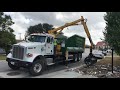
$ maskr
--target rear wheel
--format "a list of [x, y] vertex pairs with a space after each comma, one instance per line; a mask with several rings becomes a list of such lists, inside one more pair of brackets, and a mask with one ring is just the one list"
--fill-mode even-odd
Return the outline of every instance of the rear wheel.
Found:
[[42, 74], [42, 73], [44, 69], [44, 64], [42, 60], [36, 60], [36, 62], [35, 60], [29, 70], [29, 73], [34, 76], [36, 76]]
[[77, 61], [80, 61], [82, 57], [82, 53], [78, 53], [77, 56]]
[[77, 54], [73, 54], [73, 62], [76, 62], [78, 58], [77, 59]]
[[8, 62], [8, 66], [12, 69], [15, 70], [19, 70], [21, 68], [19, 67], [14, 65], [10, 63], [12, 62]]
[[80, 61], [80, 54], [78, 53], [73, 55], [73, 60], [74, 62], [79, 61]]

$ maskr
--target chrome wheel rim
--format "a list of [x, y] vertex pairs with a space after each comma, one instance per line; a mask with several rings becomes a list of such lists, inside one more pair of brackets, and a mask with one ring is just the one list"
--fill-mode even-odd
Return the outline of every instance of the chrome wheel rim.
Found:
[[35, 63], [34, 70], [37, 74], [38, 73], [42, 70], [42, 65], [40, 63], [37, 63], [36, 65]]

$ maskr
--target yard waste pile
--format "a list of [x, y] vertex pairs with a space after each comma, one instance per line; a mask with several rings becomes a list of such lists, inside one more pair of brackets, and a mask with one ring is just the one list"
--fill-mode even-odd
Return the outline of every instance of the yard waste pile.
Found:
[[89, 66], [90, 67], [84, 66], [80, 68], [70, 69], [66, 71], [74, 71], [83, 75], [90, 75], [95, 76], [99, 78], [120, 78], [120, 66], [114, 66], [113, 69], [114, 70], [112, 74], [111, 65], [112, 64], [103, 65], [99, 65], [95, 64], [97, 65]]

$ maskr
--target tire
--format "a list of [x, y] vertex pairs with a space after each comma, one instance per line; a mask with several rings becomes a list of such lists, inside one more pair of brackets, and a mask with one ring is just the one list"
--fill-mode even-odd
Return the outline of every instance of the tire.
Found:
[[79, 59], [77, 59], [77, 54], [74, 54], [73, 57], [73, 62], [75, 62]]
[[81, 60], [79, 59], [80, 55], [78, 54], [74, 54], [73, 57], [73, 61], [76, 62]]
[[79, 54], [78, 52], [77, 57], [77, 61], [80, 61], [82, 57], [80, 52]]
[[11, 69], [15, 70], [19, 70], [21, 68], [19, 67], [14, 65], [9, 62], [8, 61], [8, 65]]
[[29, 69], [29, 73], [33, 76], [36, 76], [41, 75], [44, 70], [44, 64], [43, 60], [36, 60], [36, 62], [35, 60]]

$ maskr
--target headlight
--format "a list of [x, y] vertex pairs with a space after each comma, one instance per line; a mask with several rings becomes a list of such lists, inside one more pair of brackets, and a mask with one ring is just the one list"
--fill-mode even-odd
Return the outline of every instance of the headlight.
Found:
[[25, 56], [30, 57], [34, 56], [32, 55], [34, 54], [29, 53]]

